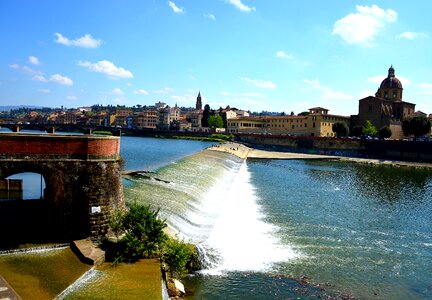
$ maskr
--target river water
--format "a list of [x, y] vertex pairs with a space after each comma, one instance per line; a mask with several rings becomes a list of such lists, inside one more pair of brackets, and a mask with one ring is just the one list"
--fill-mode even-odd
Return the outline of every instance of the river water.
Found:
[[[319, 162], [276, 160], [243, 160], [228, 154], [204, 149], [213, 144], [204, 142], [126, 137], [121, 138], [121, 150], [126, 169], [155, 171], [151, 179], [132, 177], [124, 180], [124, 191], [127, 202], [137, 201], [161, 209], [160, 214], [180, 237], [197, 245], [205, 268], [185, 281], [194, 293], [189, 299], [315, 299], [337, 294], [352, 295], [359, 299], [432, 299], [432, 172], [413, 169], [369, 166], [336, 162]], [[326, 290], [303, 285], [292, 279], [306, 276], [311, 283], [318, 284]], [[2, 258], [11, 261], [14, 256]]]
[[[161, 214], [179, 236], [198, 245], [206, 268], [186, 281], [194, 289], [192, 299], [258, 299], [317, 298], [336, 291], [363, 299], [432, 299], [432, 172], [412, 169], [370, 166], [335, 162], [320, 162], [273, 160], [250, 160], [245, 162], [229, 154], [205, 150], [178, 160], [177, 148], [182, 154], [191, 142], [143, 139], [133, 143], [143, 154], [132, 155], [134, 162], [126, 167], [136, 169], [134, 164], [139, 163], [143, 166], [156, 166], [154, 177], [162, 180], [133, 178], [124, 188], [127, 201], [137, 201], [161, 208]], [[325, 292], [312, 288], [305, 288], [289, 278], [299, 278], [306, 275], [311, 282], [325, 287]], [[122, 152], [128, 164], [127, 142], [122, 138]], [[157, 156], [147, 155], [146, 147], [156, 147]], [[158, 165], [158, 156], [164, 162]], [[166, 143], [162, 148], [159, 143]]]

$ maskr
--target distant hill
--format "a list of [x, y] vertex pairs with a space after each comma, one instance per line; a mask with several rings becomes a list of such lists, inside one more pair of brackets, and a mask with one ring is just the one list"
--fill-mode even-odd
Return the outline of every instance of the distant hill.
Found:
[[0, 111], [10, 111], [12, 109], [16, 109], [26, 107], [24, 108], [28, 108], [35, 109], [42, 108], [42, 106], [26, 105], [17, 105], [15, 106], [0, 106]]

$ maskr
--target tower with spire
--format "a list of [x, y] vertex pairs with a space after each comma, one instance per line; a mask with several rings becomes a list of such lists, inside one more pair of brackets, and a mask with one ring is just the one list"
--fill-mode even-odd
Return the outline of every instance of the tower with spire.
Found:
[[202, 100], [201, 96], [200, 91], [199, 91], [196, 102], [196, 110], [202, 110]]

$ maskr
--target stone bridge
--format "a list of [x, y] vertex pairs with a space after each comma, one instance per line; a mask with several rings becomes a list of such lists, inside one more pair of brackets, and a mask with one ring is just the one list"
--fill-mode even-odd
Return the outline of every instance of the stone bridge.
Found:
[[124, 209], [124, 203], [121, 178], [122, 160], [120, 156], [120, 137], [85, 135], [29, 134], [17, 133], [0, 133], [0, 181], [12, 175], [27, 172], [41, 174], [45, 182], [45, 189], [41, 200], [14, 200], [0, 199], [0, 227], [4, 236], [0, 236], [0, 245], [6, 241], [13, 243], [17, 238], [26, 237], [25, 242], [32, 242], [31, 239], [40, 234], [48, 239], [54, 237], [65, 240], [69, 240], [90, 237], [96, 240], [106, 235], [108, 228], [109, 218], [115, 209]]

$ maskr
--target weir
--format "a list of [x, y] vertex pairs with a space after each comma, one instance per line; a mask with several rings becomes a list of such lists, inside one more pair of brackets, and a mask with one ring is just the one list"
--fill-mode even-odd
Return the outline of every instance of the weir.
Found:
[[276, 228], [264, 222], [262, 212], [257, 202], [258, 198], [250, 181], [250, 176], [247, 165], [244, 159], [227, 153], [209, 150], [203, 151], [160, 169], [155, 174], [158, 178], [162, 178], [167, 182], [144, 179], [139, 177], [133, 177], [134, 185], [125, 189], [125, 197], [131, 201], [136, 201], [156, 207], [161, 207], [160, 214], [162, 218], [166, 219], [170, 227], [186, 241], [196, 244], [201, 261], [205, 269], [200, 273], [213, 274], [220, 274], [228, 271], [251, 270], [259, 271], [264, 270], [272, 263], [292, 259], [298, 256], [288, 247], [282, 246], [273, 233]]

